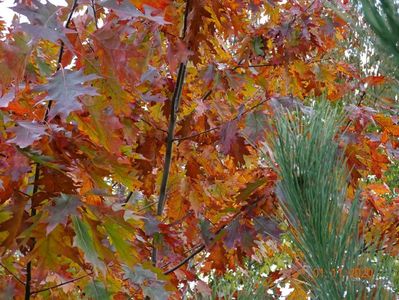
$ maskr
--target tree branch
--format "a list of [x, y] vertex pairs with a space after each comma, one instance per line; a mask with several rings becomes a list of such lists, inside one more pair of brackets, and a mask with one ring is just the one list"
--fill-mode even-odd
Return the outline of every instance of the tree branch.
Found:
[[[73, 14], [76, 9], [78, 5], [78, 0], [74, 0], [72, 7], [68, 16], [65, 24], [65, 28], [68, 29], [72, 19]], [[65, 45], [63, 41], [61, 40], [60, 44], [60, 48], [58, 56], [57, 64], [57, 68], [56, 71], [60, 70], [61, 66], [61, 63], [64, 52]], [[44, 122], [46, 122], [48, 118], [48, 115], [52, 106], [53, 100], [50, 100], [48, 103], [46, 111], [44, 118]]]
[[174, 138], [174, 141], [179, 141], [179, 142], [184, 140], [191, 139], [195, 138], [202, 135], [216, 130], [221, 128], [223, 125], [227, 123], [235, 120], [262, 105], [270, 99], [265, 99], [263, 100], [251, 107], [245, 110], [241, 113], [239, 113], [233, 118], [227, 121], [226, 121], [219, 125], [201, 132], [191, 135], [183, 137], [178, 138]]
[[2, 263], [0, 261], [0, 266], [4, 268], [4, 270], [14, 277], [18, 282], [25, 286], [25, 283], [15, 274], [10, 270]]
[[95, 0], [91, 0], [91, 5], [93, 12], [93, 16], [95, 24], [96, 29], [98, 29], [98, 24], [97, 13], [95, 7]]
[[67, 284], [75, 282], [84, 278], [92, 275], [93, 274], [92, 272], [81, 276], [80, 277], [69, 280], [56, 285], [41, 289], [31, 292], [31, 295], [37, 294], [43, 292], [53, 289], [58, 288], [62, 286], [67, 285]]
[[[34, 198], [37, 192], [39, 187], [40, 169], [40, 164], [36, 163], [34, 178], [33, 188], [31, 198], [31, 210], [30, 215], [31, 217], [36, 215], [36, 211], [35, 207]], [[25, 295], [25, 300], [29, 300], [31, 295], [31, 284], [32, 268], [32, 264], [29, 260], [26, 267], [26, 272]], [[65, 24], [65, 28], [68, 28], [72, 19], [73, 14], [78, 4], [78, 0], [74, 0], [72, 7], [68, 16]], [[64, 52], [65, 43], [62, 40], [61, 43], [57, 63], [57, 72], [61, 67], [61, 63]], [[46, 111], [43, 120], [44, 124], [48, 120], [48, 116], [53, 102], [54, 101], [50, 100], [47, 105]], [[35, 239], [32, 237], [32, 246], [30, 252], [34, 247], [35, 243]]]
[[[159, 199], [158, 200], [157, 215], [161, 216], [163, 212], [166, 200], [166, 195], [167, 185], [169, 174], [172, 158], [172, 154], [174, 138], [174, 131], [177, 119], [177, 114], [181, 96], [185, 77], [186, 69], [186, 62], [181, 62], [180, 64], [177, 78], [173, 96], [172, 97], [169, 122], [167, 140], [165, 158], [162, 179], [160, 189]], [[190, 4], [190, 0], [187, 0], [185, 10], [183, 29], [182, 36], [181, 38], [184, 39], [186, 34], [187, 26], [187, 22]], [[157, 253], [155, 245], [154, 245], [152, 253], [152, 261], [154, 265], [156, 265], [157, 257]]]
[[130, 199], [133, 194], [132, 190], [130, 193], [129, 191], [129, 193], [125, 200], [124, 199], [124, 203], [127, 203]]
[[181, 141], [194, 138], [202, 135], [216, 130], [220, 128], [222, 126], [217, 126], [212, 128], [211, 128], [201, 132], [191, 135], [179, 138], [174, 138], [174, 141]]
[[167, 275], [175, 271], [187, 263], [194, 257], [205, 249], [205, 245], [203, 244], [193, 252], [179, 263], [178, 264], [174, 266], [170, 269], [164, 272], [164, 275]]
[[[193, 249], [195, 249], [192, 253], [177, 264], [163, 273], [165, 275], [167, 275], [175, 271], [187, 263], [198, 254], [203, 251], [206, 247], [207, 246], [203, 243], [200, 245], [194, 246]], [[228, 228], [236, 219], [245, 213], [245, 211], [252, 207], [264, 199], [258, 199], [252, 203], [247, 206], [244, 210], [241, 210], [235, 214], [234, 215], [229, 222], [223, 225], [217, 230], [214, 232], [214, 236], [219, 234], [224, 230]], [[170, 264], [168, 263], [161, 267], [163, 268], [165, 267]], [[194, 248], [199, 247], [196, 249]]]
[[168, 131], [161, 128], [153, 124], [142, 117], [140, 117], [140, 120], [149, 125], [160, 131], [165, 132], [163, 133], [168, 133]]

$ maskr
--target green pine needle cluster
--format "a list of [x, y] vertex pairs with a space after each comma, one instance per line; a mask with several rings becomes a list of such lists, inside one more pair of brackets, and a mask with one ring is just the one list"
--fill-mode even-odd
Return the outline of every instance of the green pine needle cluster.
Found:
[[[358, 199], [348, 203], [346, 196], [349, 174], [343, 153], [335, 140], [344, 117], [326, 103], [317, 105], [311, 114], [304, 114], [300, 112], [281, 114], [276, 118], [275, 125], [277, 133], [273, 139], [272, 144], [280, 178], [277, 190], [281, 205], [290, 225], [291, 238], [302, 254], [305, 267], [304, 276], [313, 299], [388, 299], [393, 298], [389, 289], [388, 262], [373, 245], [366, 245], [359, 237], [358, 231], [359, 213], [359, 203]], [[368, 276], [360, 276], [364, 272]]]
[[378, 1], [379, 5], [377, 5], [377, 1], [373, 0], [360, 0], [362, 4], [362, 9], [365, 17], [372, 30], [373, 30], [380, 40], [383, 47], [385, 49], [391, 54], [395, 57], [396, 63], [399, 64], [399, 24], [398, 3], [393, 0], [382, 0]]

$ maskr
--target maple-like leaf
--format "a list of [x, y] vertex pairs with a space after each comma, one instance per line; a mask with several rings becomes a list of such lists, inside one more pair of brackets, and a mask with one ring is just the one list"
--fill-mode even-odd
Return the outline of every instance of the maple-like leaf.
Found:
[[238, 121], [235, 120], [227, 122], [226, 123], [222, 125], [220, 134], [221, 136], [221, 152], [225, 154], [228, 154], [231, 148], [233, 143], [236, 141], [237, 137], [237, 122]]
[[73, 226], [75, 230], [74, 246], [78, 247], [82, 250], [87, 261], [100, 268], [101, 269], [105, 268], [104, 264], [99, 258], [94, 244], [93, 239], [90, 233], [89, 225], [85, 221], [81, 220], [78, 216], [73, 216], [72, 219]]
[[18, 3], [15, 7], [11, 7], [14, 11], [27, 17], [29, 22], [20, 24], [19, 26], [23, 31], [28, 33], [35, 39], [46, 39], [56, 43], [60, 39], [64, 41], [64, 42], [68, 42], [64, 33], [65, 29], [62, 24], [62, 23], [57, 20], [57, 12], [61, 9], [50, 2], [42, 3], [37, 0], [32, 0], [29, 5]]
[[264, 139], [264, 134], [266, 127], [266, 121], [267, 119], [265, 114], [261, 111], [254, 111], [256, 112], [249, 113], [246, 118], [245, 123], [246, 126], [243, 132], [244, 137], [248, 138], [251, 142], [256, 142]]
[[7, 107], [8, 107], [9, 103], [14, 100], [15, 96], [15, 92], [13, 89], [6, 94], [1, 97], [0, 98], [0, 108]]
[[270, 236], [275, 239], [279, 239], [282, 232], [282, 231], [278, 226], [277, 222], [268, 217], [261, 216], [257, 216], [259, 217], [254, 218], [254, 224], [256, 231], [262, 234], [262, 235], [266, 235]]
[[123, 18], [144, 18], [154, 22], [160, 25], [171, 24], [165, 20], [162, 16], [156, 14], [160, 12], [154, 9], [154, 7], [145, 4], [141, 6], [143, 7], [144, 13], [138, 9], [127, 0], [120, 1], [112, 0], [107, 0], [103, 1], [100, 1], [99, 4], [107, 8], [111, 9], [119, 16]]
[[144, 230], [147, 235], [151, 236], [155, 233], [159, 231], [159, 226], [160, 222], [155, 218], [152, 216], [148, 214], [144, 220]]
[[141, 9], [144, 6], [148, 6], [152, 7], [156, 9], [164, 9], [173, 1], [169, 0], [131, 0], [132, 3]]
[[130, 246], [128, 241], [125, 237], [129, 235], [129, 232], [125, 229], [109, 219], [108, 218], [104, 225], [104, 226], [108, 234], [113, 245], [123, 261], [129, 265], [133, 265], [137, 261], [136, 254]]
[[365, 83], [366, 83], [371, 86], [378, 85], [385, 83], [388, 80], [383, 76], [368, 76], [361, 81]]
[[18, 121], [16, 126], [7, 131], [14, 133], [15, 137], [9, 140], [8, 143], [13, 143], [17, 145], [22, 148], [28, 147], [38, 140], [44, 135], [46, 134], [46, 126], [43, 125], [36, 122], [22, 121]]
[[226, 234], [223, 239], [224, 241], [225, 246], [229, 249], [231, 249], [236, 246], [239, 246], [246, 250], [250, 249], [252, 246], [254, 241], [252, 237], [250, 229], [248, 226], [240, 224], [240, 223], [239, 219], [235, 219], [226, 229]]
[[214, 240], [215, 236], [211, 231], [211, 224], [208, 219], [204, 219], [199, 222], [200, 228], [200, 232], [206, 246], [212, 245], [211, 244], [213, 240]]
[[0, 159], [0, 174], [6, 176], [13, 182], [18, 182], [21, 178], [23, 176], [31, 170], [29, 159], [23, 154], [19, 151], [14, 148], [6, 155], [4, 151], [3, 153], [5, 156], [4, 158]]
[[141, 95], [141, 98], [146, 102], [162, 102], [166, 101], [166, 97], [161, 94], [157, 94], [153, 95], [149, 90], [147, 93]]
[[48, 83], [37, 87], [36, 91], [48, 91], [48, 96], [41, 101], [55, 101], [55, 105], [51, 109], [49, 115], [50, 119], [59, 114], [64, 119], [66, 119], [70, 113], [81, 109], [82, 105], [77, 97], [86, 95], [89, 96], [93, 96], [98, 95], [96, 89], [82, 85], [84, 83], [99, 78], [96, 74], [84, 75], [82, 70], [76, 71], [64, 70], [60, 70], [51, 78], [50, 78]]
[[123, 267], [125, 274], [124, 278], [129, 280], [136, 284], [140, 285], [143, 290], [144, 296], [148, 296], [151, 299], [157, 299], [164, 300], [168, 299], [169, 294], [164, 287], [165, 283], [162, 281], [157, 279], [157, 274], [151, 271], [152, 270], [142, 268], [140, 265], [136, 265], [133, 270], [127, 267]]
[[96, 280], [92, 280], [85, 288], [84, 290], [85, 294], [88, 298], [88, 299], [99, 300], [104, 300], [111, 299], [111, 296], [107, 290], [103, 282]]
[[60, 194], [62, 195], [54, 199], [55, 205], [50, 207], [48, 210], [49, 212], [48, 224], [46, 229], [47, 235], [59, 224], [66, 225], [69, 216], [73, 216], [77, 214], [77, 208], [82, 204], [77, 196], [72, 195]]

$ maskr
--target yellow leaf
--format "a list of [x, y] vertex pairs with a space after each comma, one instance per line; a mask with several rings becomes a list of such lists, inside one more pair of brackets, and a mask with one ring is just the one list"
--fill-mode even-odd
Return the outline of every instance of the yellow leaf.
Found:
[[287, 298], [287, 300], [307, 300], [307, 294], [305, 290], [304, 290], [300, 284], [296, 283], [292, 283], [294, 290]]

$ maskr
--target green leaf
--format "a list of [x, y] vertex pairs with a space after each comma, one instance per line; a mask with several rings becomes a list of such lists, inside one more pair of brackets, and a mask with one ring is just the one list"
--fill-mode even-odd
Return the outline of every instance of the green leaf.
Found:
[[136, 284], [140, 285], [143, 291], [144, 295], [149, 297], [151, 299], [155, 299], [159, 300], [168, 299], [170, 293], [164, 289], [165, 282], [157, 279], [157, 274], [148, 269], [143, 269], [140, 265], [136, 265], [133, 269], [126, 267], [123, 268], [125, 273], [125, 278]]
[[52, 206], [48, 209], [49, 211], [48, 225], [46, 230], [47, 234], [53, 230], [58, 224], [66, 225], [67, 220], [68, 216], [77, 215], [77, 207], [81, 204], [79, 198], [73, 195], [67, 195], [61, 193], [61, 196], [54, 199], [55, 201], [55, 206]]
[[136, 254], [127, 241], [126, 238], [129, 234], [127, 230], [123, 228], [108, 218], [104, 225], [104, 226], [110, 238], [113, 245], [120, 256], [122, 260], [130, 266], [137, 262]]
[[73, 215], [72, 220], [74, 229], [76, 234], [74, 240], [74, 245], [80, 248], [84, 253], [86, 259], [95, 266], [103, 270], [105, 267], [104, 263], [100, 260], [98, 256], [94, 245], [92, 236], [90, 233], [90, 229], [89, 225], [78, 217]]
[[250, 183], [245, 187], [247, 188], [241, 189], [239, 195], [235, 198], [239, 201], [245, 201], [254, 191], [265, 183], [266, 183], [266, 179], [262, 178], [254, 182]]
[[99, 300], [104, 300], [111, 299], [111, 296], [103, 283], [97, 280], [93, 280], [92, 282], [87, 285], [84, 291], [88, 299]]
[[263, 41], [261, 37], [256, 37], [253, 41], [254, 52], [258, 55], [263, 56], [264, 54], [263, 48], [264, 46]]
[[264, 135], [266, 120], [266, 115], [261, 111], [254, 111], [256, 112], [249, 113], [246, 118], [245, 123], [245, 128], [243, 132], [244, 137], [248, 138], [251, 142], [256, 142], [264, 139]]
[[13, 215], [11, 211], [0, 211], [0, 223], [2, 223], [10, 219], [10, 217], [11, 219]]

